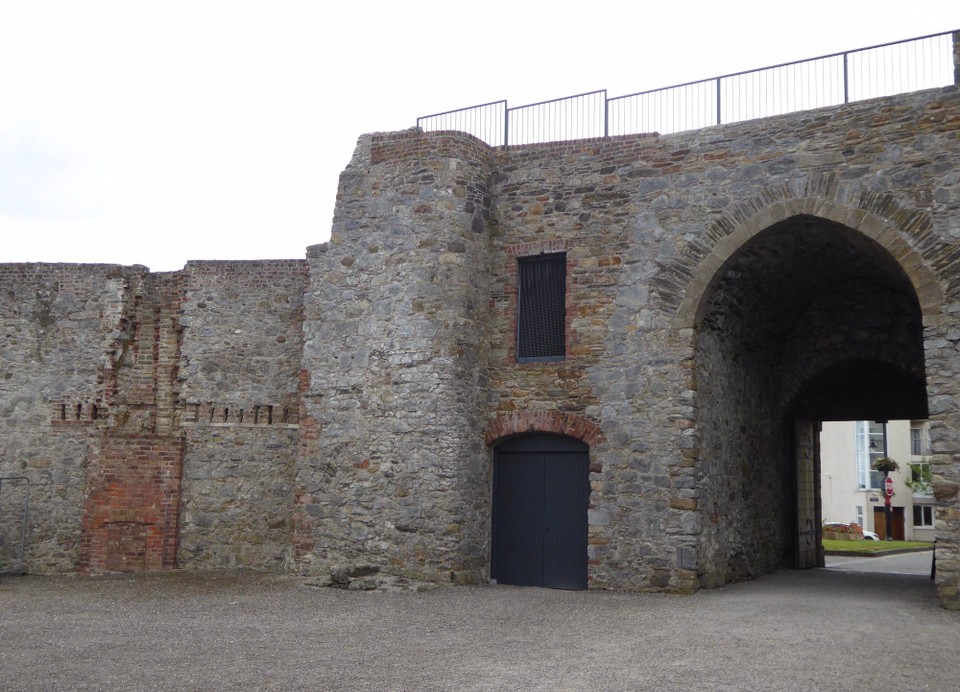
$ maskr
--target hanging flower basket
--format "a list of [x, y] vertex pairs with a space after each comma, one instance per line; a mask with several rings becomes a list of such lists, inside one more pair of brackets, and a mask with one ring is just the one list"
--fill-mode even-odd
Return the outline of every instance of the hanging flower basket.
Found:
[[894, 459], [885, 456], [877, 458], [873, 461], [872, 466], [874, 470], [887, 473], [899, 470], [899, 465]]

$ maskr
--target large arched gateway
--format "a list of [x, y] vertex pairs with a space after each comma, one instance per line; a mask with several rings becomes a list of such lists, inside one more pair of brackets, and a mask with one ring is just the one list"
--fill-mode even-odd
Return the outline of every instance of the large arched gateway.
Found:
[[696, 321], [697, 420], [701, 431], [701, 508], [706, 518], [700, 542], [701, 571], [705, 582], [718, 584], [763, 573], [784, 565], [807, 567], [822, 565], [819, 549], [819, 514], [818, 423], [824, 420], [922, 418], [928, 417], [923, 341], [923, 314], [912, 282], [897, 260], [882, 246], [859, 231], [822, 217], [799, 213], [758, 232], [727, 257], [705, 293]]

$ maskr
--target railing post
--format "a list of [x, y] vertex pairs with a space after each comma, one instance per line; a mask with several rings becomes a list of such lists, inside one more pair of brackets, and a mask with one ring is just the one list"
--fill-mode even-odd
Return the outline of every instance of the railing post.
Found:
[[844, 52], [843, 55], [843, 76], [844, 98], [844, 104], [849, 103], [848, 75], [848, 53]]
[[954, 84], [960, 84], [960, 30], [953, 32], [952, 36], [953, 48], [954, 76]]
[[509, 109], [506, 102], [504, 102], [504, 136], [503, 145], [506, 147], [509, 143]]
[[721, 116], [722, 112], [721, 105], [721, 79], [719, 76], [716, 80], [716, 123], [717, 125], [721, 124]]
[[604, 138], [607, 138], [609, 136], [608, 131], [609, 109], [609, 101], [606, 90], [604, 90]]

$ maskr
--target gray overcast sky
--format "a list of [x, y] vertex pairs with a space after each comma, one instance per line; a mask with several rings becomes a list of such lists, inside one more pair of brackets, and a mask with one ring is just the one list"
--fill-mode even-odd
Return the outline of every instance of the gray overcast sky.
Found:
[[0, 262], [38, 261], [140, 263], [156, 271], [180, 269], [188, 259], [303, 258], [306, 246], [328, 240], [338, 178], [361, 133], [411, 128], [417, 116], [505, 98], [512, 106], [604, 88], [613, 96], [787, 61], [960, 28], [960, 1], [808, 0], [802, 3], [677, 1], [664, 3], [486, 1], [482, 3], [334, 1], [191, 1], [4, 0], [0, 6]]

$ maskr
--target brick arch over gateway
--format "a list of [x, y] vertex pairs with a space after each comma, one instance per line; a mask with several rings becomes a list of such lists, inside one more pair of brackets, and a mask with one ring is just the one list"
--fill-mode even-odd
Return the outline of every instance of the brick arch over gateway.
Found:
[[520, 411], [498, 416], [489, 423], [485, 433], [485, 443], [489, 446], [512, 436], [528, 433], [551, 433], [569, 436], [591, 445], [603, 440], [603, 434], [599, 424], [588, 418], [578, 414], [558, 411], [539, 410], [535, 411]]
[[[784, 197], [784, 189], [779, 194], [769, 193], [760, 195], [738, 206], [727, 215], [709, 225], [704, 237], [689, 243], [658, 280], [666, 308], [675, 308], [674, 326], [679, 329], [694, 328], [701, 316], [700, 311], [725, 263], [753, 237], [777, 223], [799, 215], [808, 215], [835, 222], [862, 233], [882, 246], [895, 258], [910, 280], [924, 316], [940, 314], [945, 292], [937, 276], [952, 276], [960, 262], [948, 248], [932, 238], [930, 217], [925, 213], [902, 208], [889, 196], [863, 191], [857, 208], [819, 196]], [[808, 181], [807, 188], [822, 186], [821, 192], [839, 194], [829, 178], [826, 184], [817, 177]], [[905, 235], [913, 238], [916, 250], [904, 240]], [[669, 295], [678, 296], [678, 300], [670, 301]]]

